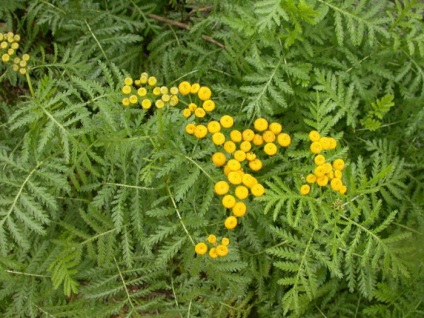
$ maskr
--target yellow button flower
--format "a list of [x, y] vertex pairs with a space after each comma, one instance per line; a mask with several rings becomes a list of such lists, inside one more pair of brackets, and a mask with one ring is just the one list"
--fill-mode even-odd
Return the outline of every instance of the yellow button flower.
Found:
[[160, 89], [161, 94], [163, 94], [163, 95], [168, 93], [169, 91], [167, 87], [165, 86], [161, 86]]
[[276, 154], [277, 152], [277, 146], [273, 143], [267, 143], [264, 147], [264, 151], [267, 155], [272, 156]]
[[319, 154], [322, 150], [322, 146], [320, 142], [316, 141], [315, 141], [311, 143], [310, 147], [310, 151], [315, 154]]
[[274, 122], [269, 125], [269, 130], [273, 132], [276, 135], [280, 134], [283, 128], [282, 125], [276, 122]]
[[149, 109], [151, 107], [152, 103], [149, 99], [143, 99], [141, 103], [142, 108], [145, 109]]
[[314, 169], [314, 173], [316, 177], [320, 177], [325, 175], [326, 173], [326, 169], [321, 165], [322, 166], [318, 166]]
[[263, 144], [264, 142], [264, 140], [262, 136], [258, 134], [255, 134], [253, 139], [252, 142], [254, 145], [259, 146]]
[[238, 151], [235, 151], [233, 156], [235, 160], [240, 161], [238, 162], [243, 162], [246, 158], [246, 154], [245, 152], [241, 150], [236, 150]]
[[195, 116], [199, 118], [201, 118], [205, 117], [206, 113], [204, 109], [202, 108], [197, 108], [194, 112]]
[[188, 105], [188, 109], [193, 112], [197, 109], [197, 105], [195, 103], [191, 103]]
[[161, 95], [160, 90], [160, 88], [159, 87], [155, 87], [152, 92], [153, 92], [154, 95], [157, 96]]
[[233, 215], [237, 217], [243, 217], [245, 215], [247, 208], [244, 202], [238, 202], [233, 206], [232, 211]]
[[280, 146], [284, 147], [288, 147], [291, 143], [291, 138], [288, 134], [284, 133], [280, 133], [277, 137], [277, 141]]
[[255, 184], [251, 189], [251, 192], [253, 196], [258, 197], [263, 195], [265, 191], [264, 186], [259, 183]]
[[127, 107], [128, 105], [129, 107], [130, 103], [129, 98], [123, 98], [122, 101], [122, 105]]
[[215, 248], [211, 248], [209, 252], [209, 256], [212, 258], [217, 258], [218, 256], [217, 251], [216, 253], [216, 248], [214, 247]]
[[212, 93], [210, 89], [207, 87], [205, 86], [201, 86], [203, 87], [200, 87], [197, 93], [200, 100], [205, 101], [210, 99]]
[[317, 130], [312, 130], [309, 134], [309, 139], [313, 142], [318, 142], [320, 139], [321, 138], [319, 132], [315, 131]]
[[163, 102], [167, 102], [166, 103], [170, 101], [171, 96], [168, 94], [163, 94], [161, 98]]
[[242, 179], [242, 183], [246, 186], [250, 188], [254, 186], [254, 185], [258, 183], [257, 179], [250, 174], [247, 174], [247, 173], [243, 175]]
[[234, 123], [234, 119], [230, 116], [229, 115], [225, 115], [221, 117], [220, 122], [222, 127], [226, 128], [230, 128], [232, 127]]
[[332, 165], [329, 163], [325, 163], [322, 165], [326, 174], [330, 173], [331, 171], [332, 173]]
[[317, 178], [315, 174], [308, 174], [306, 178], [306, 180], [307, 182], [313, 184], [311, 183], [315, 183]]
[[258, 171], [262, 169], [263, 165], [261, 161], [262, 160], [256, 159], [251, 161], [250, 160], [249, 165], [250, 169], [254, 171]]
[[343, 173], [339, 170], [335, 170], [334, 172], [334, 176], [337, 178], [341, 179], [343, 175]]
[[219, 122], [217, 121], [213, 121], [209, 122], [207, 126], [209, 133], [213, 134], [219, 132], [221, 130], [221, 126]]
[[300, 189], [300, 193], [303, 195], [305, 195], [309, 193], [310, 191], [310, 186], [306, 184], [304, 185], [302, 185]]
[[337, 144], [337, 141], [333, 138], [328, 138], [329, 140], [329, 145], [330, 143], [329, 148], [330, 150], [331, 148], [331, 150], [336, 148]]
[[169, 102], [170, 106], [176, 106], [178, 104], [179, 100], [177, 96], [173, 95], [172, 97], [171, 95], [171, 98]]
[[177, 87], [174, 86], [170, 88], [170, 93], [173, 95], [177, 95], [179, 91]]
[[343, 160], [344, 159], [336, 159], [333, 163], [333, 168], [336, 170], [340, 170], [340, 171], [344, 169], [345, 164]]
[[5, 53], [5, 54], [2, 55], [2, 61], [4, 62], [8, 62], [10, 59], [10, 55]]
[[122, 92], [124, 94], [130, 94], [131, 92], [131, 87], [127, 85], [125, 85], [124, 87], [123, 85]]
[[240, 131], [236, 130], [232, 130], [230, 133], [230, 139], [234, 142], [241, 142], [242, 140], [242, 135]]
[[190, 135], [194, 134], [194, 132], [196, 125], [192, 123], [188, 124], [187, 124], [185, 128], [186, 133], [190, 134]]
[[237, 225], [237, 218], [233, 216], [228, 216], [230, 217], [227, 217], [224, 223], [225, 227], [230, 230], [235, 228]]
[[343, 184], [341, 179], [337, 178], [333, 178], [330, 183], [331, 187], [334, 191], [338, 191], [342, 188]]
[[327, 137], [321, 137], [319, 141], [320, 144], [321, 142], [322, 149], [325, 150], [329, 150], [331, 146], [331, 143], [329, 138]]
[[234, 159], [230, 159], [227, 164], [231, 171], [235, 171], [240, 169], [241, 167], [241, 166], [240, 162]]
[[249, 194], [248, 188], [244, 187], [246, 186], [239, 185], [241, 186], [237, 186], [235, 190], [235, 196], [240, 199], [243, 200], [247, 198]]
[[340, 190], [339, 189], [339, 193], [344, 194], [347, 192], [347, 187], [346, 186], [342, 186]]
[[248, 161], [252, 161], [256, 159], [256, 154], [252, 152], [247, 152], [246, 154], [246, 158]]
[[264, 141], [265, 142], [267, 143], [271, 143], [275, 141], [276, 137], [275, 135], [272, 131], [268, 130], [264, 132], [262, 136]]
[[212, 134], [212, 140], [214, 144], [219, 146], [224, 144], [225, 142], [225, 135], [223, 133], [219, 132]]
[[196, 94], [198, 92], [200, 87], [199, 83], [193, 83], [191, 86], [190, 93], [192, 94]]
[[246, 141], [250, 141], [248, 142], [252, 141], [255, 135], [254, 131], [250, 129], [245, 129], [242, 133], [243, 140]]
[[223, 257], [227, 255], [228, 254], [228, 250], [227, 246], [223, 245], [220, 245], [216, 247], [216, 249], [217, 255]]
[[244, 142], [240, 143], [239, 149], [247, 153], [248, 152], [251, 150], [251, 146], [252, 147], [250, 142], [248, 141], [242, 141]]
[[268, 121], [266, 119], [262, 118], [259, 118], [254, 121], [254, 127], [257, 131], [261, 132], [266, 130], [268, 127]]
[[323, 165], [324, 164], [326, 159], [325, 158], [323, 155], [317, 155], [316, 157], [315, 155], [314, 162], [315, 164], [319, 166], [319, 165]]
[[129, 98], [130, 103], [132, 104], [136, 104], [138, 101], [138, 97], [135, 95], [131, 95]]
[[229, 186], [227, 182], [225, 181], [219, 181], [214, 185], [214, 189], [215, 193], [219, 195], [223, 195], [229, 192]]
[[163, 108], [165, 105], [163, 101], [161, 100], [157, 100], [155, 103], [156, 107], [159, 109]]
[[236, 171], [232, 171], [230, 170], [227, 176], [228, 180], [231, 184], [238, 185], [242, 183], [242, 180], [243, 176], [239, 173]]
[[231, 154], [236, 150], [236, 146], [234, 142], [232, 141], [226, 141], [224, 144], [224, 149], [227, 153]]
[[227, 194], [222, 199], [222, 203], [225, 208], [229, 208], [230, 209], [235, 205], [236, 201], [236, 198], [235, 200], [234, 196]]
[[212, 154], [212, 161], [215, 165], [219, 167], [223, 166], [226, 162], [226, 158], [224, 154], [220, 152], [219, 152]]
[[194, 135], [199, 139], [205, 138], [208, 132], [206, 126], [202, 125], [197, 125], [194, 131]]
[[131, 86], [133, 83], [133, 79], [129, 77], [126, 77], [124, 80], [125, 85]]
[[137, 90], [137, 94], [141, 97], [142, 97], [146, 96], [147, 92], [146, 88], [142, 87], [141, 87]]
[[195, 251], [198, 255], [202, 255], [206, 254], [206, 253], [208, 249], [207, 245], [205, 243], [201, 242], [195, 245]]
[[202, 106], [205, 111], [210, 112], [214, 110], [215, 109], [215, 105], [214, 101], [210, 100], [205, 100], [207, 101], [204, 101]]
[[185, 95], [189, 94], [191, 90], [191, 86], [189, 82], [185, 81], [184, 81], [180, 83], [178, 87], [180, 94]]
[[223, 237], [221, 241], [221, 244], [225, 246], [228, 246], [230, 242], [229, 238], [225, 237]]
[[157, 84], [157, 80], [156, 77], [152, 76], [148, 78], [147, 82], [149, 86], [155, 86]]
[[324, 176], [317, 177], [317, 181], [316, 182], [319, 186], [323, 187], [327, 185], [328, 184], [329, 178], [327, 176], [323, 175]]
[[182, 113], [183, 117], [187, 118], [191, 116], [192, 112], [191, 113], [190, 109], [186, 108], [184, 109], [183, 109]]
[[216, 243], [217, 239], [215, 235], [214, 234], [210, 234], [207, 239], [209, 243], [214, 244]]

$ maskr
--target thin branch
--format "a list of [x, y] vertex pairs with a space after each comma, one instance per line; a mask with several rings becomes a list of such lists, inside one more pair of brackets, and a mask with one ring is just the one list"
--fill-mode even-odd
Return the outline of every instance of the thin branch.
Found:
[[[168, 24], [176, 26], [183, 29], [189, 30], [191, 29], [189, 25], [184, 23], [183, 23], [173, 20], [160, 16], [153, 14], [148, 14], [148, 17]], [[202, 39], [220, 47], [225, 50], [225, 45], [217, 41], [211, 37], [206, 35], [202, 35]]]

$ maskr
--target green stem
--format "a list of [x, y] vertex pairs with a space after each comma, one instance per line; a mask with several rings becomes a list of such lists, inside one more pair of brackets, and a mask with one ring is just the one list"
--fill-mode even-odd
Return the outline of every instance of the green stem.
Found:
[[29, 89], [31, 93], [31, 96], [34, 97], [35, 97], [35, 96], [32, 84], [31, 79], [28, 72], [26, 74], [26, 78], [28, 83]]

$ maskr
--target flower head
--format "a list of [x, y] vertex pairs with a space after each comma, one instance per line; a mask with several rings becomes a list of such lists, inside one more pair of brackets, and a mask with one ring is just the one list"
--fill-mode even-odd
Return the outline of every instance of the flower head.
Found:
[[233, 216], [228, 216], [230, 217], [227, 217], [224, 223], [225, 228], [230, 229], [228, 230], [234, 229], [237, 225], [237, 218]]
[[232, 211], [233, 215], [237, 217], [243, 217], [245, 215], [247, 208], [244, 202], [235, 202], [237, 203], [233, 206]]
[[195, 251], [198, 255], [202, 255], [206, 254], [206, 253], [208, 249], [207, 245], [205, 243], [201, 242], [195, 245]]

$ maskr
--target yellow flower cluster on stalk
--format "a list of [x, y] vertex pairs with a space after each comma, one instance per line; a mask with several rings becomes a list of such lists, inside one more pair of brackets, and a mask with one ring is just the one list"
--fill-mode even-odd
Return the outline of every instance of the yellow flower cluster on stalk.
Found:
[[[230, 242], [229, 238], [225, 237], [222, 238], [220, 244], [217, 243], [217, 238], [214, 234], [210, 234], [207, 239], [207, 242], [200, 242], [195, 245], [195, 251], [198, 255], [202, 255], [206, 254], [209, 250], [209, 255], [212, 259], [213, 258], [223, 257], [229, 254], [228, 246]], [[208, 246], [209, 245], [211, 246], [210, 250]]]
[[143, 72], [137, 80], [127, 76], [124, 80], [124, 84], [121, 90], [125, 97], [122, 100], [122, 105], [126, 107], [133, 105], [138, 105], [145, 109], [150, 109], [153, 105], [157, 108], [160, 109], [166, 106], [175, 106], [179, 103], [178, 94], [179, 92], [177, 87], [157, 86], [157, 78], [153, 76], [149, 76], [149, 73]]
[[332, 162], [327, 162], [325, 156], [321, 154], [323, 151], [336, 149], [337, 143], [335, 139], [330, 137], [321, 137], [319, 132], [314, 130], [309, 133], [309, 138], [311, 142], [310, 151], [315, 155], [314, 159], [315, 167], [312, 173], [307, 175], [306, 180], [307, 184], [303, 184], [300, 189], [300, 193], [304, 195], [308, 194], [311, 189], [311, 185], [315, 183], [320, 187], [324, 187], [329, 184], [333, 190], [341, 194], [345, 194], [347, 192], [347, 188], [343, 183], [342, 178], [343, 174], [342, 172], [345, 166], [345, 162], [340, 158], [336, 159]]
[[[288, 147], [291, 142], [291, 137], [287, 134], [282, 132], [283, 128], [281, 124], [275, 122], [269, 123], [264, 117], [255, 120], [253, 129], [246, 128], [242, 130], [234, 129], [234, 118], [229, 115], [223, 115], [217, 120], [206, 121], [205, 116], [217, 107], [212, 99], [212, 92], [209, 87], [201, 86], [197, 83], [192, 84], [187, 81], [179, 83], [178, 89], [181, 95], [188, 96], [190, 100], [181, 115], [187, 118], [192, 118], [198, 122], [189, 122], [185, 128], [186, 133], [200, 139], [210, 137], [211, 141], [218, 149], [212, 156], [212, 161], [215, 166], [222, 168], [226, 178], [215, 183], [214, 190], [217, 195], [222, 196], [221, 203], [227, 209], [231, 210], [231, 215], [224, 220], [224, 227], [229, 230], [236, 228], [239, 223], [238, 219], [246, 215], [247, 207], [245, 201], [249, 196], [260, 197], [265, 193], [265, 189], [252, 174], [262, 169], [263, 164], [258, 155], [261, 150], [268, 156], [273, 156], [277, 154], [279, 146]], [[202, 255], [206, 253], [206, 243], [199, 243], [195, 249], [197, 254]], [[210, 255], [216, 255], [212, 248]], [[221, 255], [217, 246], [216, 251]]]
[[27, 74], [28, 68], [28, 62], [30, 58], [29, 54], [24, 54], [20, 56], [16, 53], [19, 48], [19, 43], [21, 39], [20, 35], [16, 34], [12, 32], [6, 33], [0, 33], [0, 54], [2, 62], [6, 64], [12, 64], [13, 71], [18, 72], [23, 75]]

